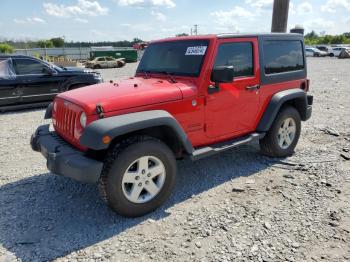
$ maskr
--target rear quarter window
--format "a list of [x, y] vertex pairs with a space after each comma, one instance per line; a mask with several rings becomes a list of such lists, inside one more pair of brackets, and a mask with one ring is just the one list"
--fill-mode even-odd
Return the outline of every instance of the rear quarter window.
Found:
[[264, 42], [263, 47], [264, 57], [265, 63], [264, 68], [266, 76], [267, 75], [279, 73], [296, 71], [304, 69], [303, 46], [301, 41], [297, 40], [269, 40]]

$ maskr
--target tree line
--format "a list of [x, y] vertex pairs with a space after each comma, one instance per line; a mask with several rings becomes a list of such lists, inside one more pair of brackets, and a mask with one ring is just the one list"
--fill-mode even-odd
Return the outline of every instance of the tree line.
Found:
[[68, 47], [66, 48], [75, 47], [93, 47], [91, 46], [99, 47], [103, 46], [124, 47], [131, 47], [136, 44], [144, 41], [138, 38], [135, 38], [131, 41], [123, 40], [125, 41], [112, 41], [90, 42], [67, 42], [61, 37], [56, 38], [46, 39], [37, 41], [33, 41], [29, 40], [25, 41], [13, 40], [5, 40], [7, 39], [0, 40], [0, 53], [13, 53], [14, 49], [47, 48], [59, 48]]
[[311, 32], [305, 35], [305, 44], [308, 45], [320, 45], [325, 44], [323, 45], [343, 44], [350, 44], [350, 32], [347, 32], [340, 35], [318, 35], [315, 31], [311, 31]]

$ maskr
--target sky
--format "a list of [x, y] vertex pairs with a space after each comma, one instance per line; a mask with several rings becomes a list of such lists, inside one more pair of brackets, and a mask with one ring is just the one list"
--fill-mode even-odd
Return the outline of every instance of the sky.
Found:
[[[269, 32], [271, 27], [272, 5], [273, 0], [171, 0], [0, 0], [0, 38], [15, 39], [30, 39], [35, 40], [56, 37], [63, 37], [68, 41], [108, 41], [131, 40], [136, 37], [146, 40], [152, 40], [172, 36], [181, 33], [189, 33], [194, 24], [198, 24], [198, 34], [219, 33], [226, 33]], [[307, 32], [314, 30], [318, 33], [337, 34], [350, 31], [350, 0], [291, 0], [290, 5], [288, 28], [292, 28], [296, 25], [302, 25]]]

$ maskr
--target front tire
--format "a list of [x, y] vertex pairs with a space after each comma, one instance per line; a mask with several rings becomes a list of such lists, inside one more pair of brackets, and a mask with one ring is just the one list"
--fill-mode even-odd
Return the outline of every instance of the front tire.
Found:
[[176, 161], [173, 152], [162, 142], [154, 138], [145, 136], [135, 136], [123, 141], [119, 143], [107, 154], [104, 167], [99, 182], [99, 188], [102, 196], [113, 210], [123, 216], [130, 217], [136, 217], [141, 216], [153, 211], [161, 205], [168, 199], [175, 184], [176, 170]]
[[297, 144], [300, 136], [301, 128], [301, 120], [299, 112], [293, 107], [288, 106], [284, 108], [279, 112], [270, 129], [264, 138], [260, 140], [260, 144], [261, 152], [265, 155], [272, 157], [284, 157], [292, 155]]

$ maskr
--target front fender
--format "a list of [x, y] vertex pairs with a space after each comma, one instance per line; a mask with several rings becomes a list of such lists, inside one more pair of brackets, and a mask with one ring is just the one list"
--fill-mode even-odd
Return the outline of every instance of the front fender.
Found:
[[166, 126], [171, 128], [175, 133], [177, 137], [182, 144], [187, 153], [191, 154], [194, 151], [191, 143], [188, 139], [186, 134], [175, 118], [167, 112], [162, 110], [154, 110], [150, 111], [147, 111], [127, 114], [101, 119], [94, 122], [87, 126], [80, 138], [80, 144], [85, 147], [95, 150], [100, 150], [107, 149], [109, 145], [103, 143], [102, 138], [107, 135], [113, 139], [119, 136], [144, 129], [154, 127]]

